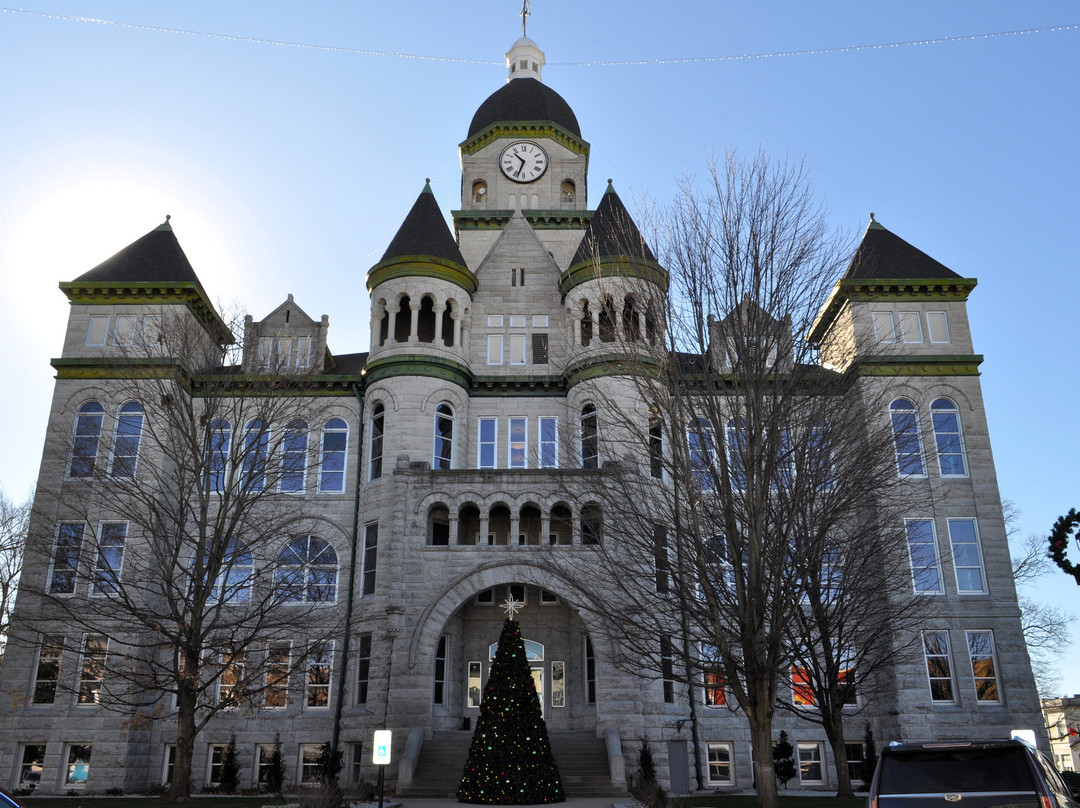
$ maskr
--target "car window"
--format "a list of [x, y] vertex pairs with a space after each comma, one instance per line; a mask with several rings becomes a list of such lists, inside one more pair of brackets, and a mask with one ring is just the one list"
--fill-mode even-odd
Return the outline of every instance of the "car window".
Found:
[[1035, 786], [1032, 772], [1022, 748], [1015, 746], [1000, 748], [976, 748], [919, 750], [907, 753], [885, 755], [882, 760], [879, 791], [880, 795], [895, 794], [921, 794], [951, 792], [1035, 792]]
[[1056, 769], [1048, 759], [1042, 753], [1036, 753], [1035, 757], [1038, 764], [1049, 789], [1054, 795], [1059, 806], [1067, 806], [1073, 801], [1070, 793]]

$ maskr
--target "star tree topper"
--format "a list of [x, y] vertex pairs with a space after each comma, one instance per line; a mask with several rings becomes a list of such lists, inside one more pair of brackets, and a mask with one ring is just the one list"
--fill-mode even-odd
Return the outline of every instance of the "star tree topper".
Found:
[[506, 613], [508, 618], [512, 620], [516, 619], [516, 613], [524, 607], [524, 602], [516, 600], [512, 594], [510, 594], [502, 607]]

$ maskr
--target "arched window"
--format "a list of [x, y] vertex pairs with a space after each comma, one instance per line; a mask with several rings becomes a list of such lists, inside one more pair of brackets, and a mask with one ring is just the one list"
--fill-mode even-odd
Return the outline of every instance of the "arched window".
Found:
[[281, 492], [290, 493], [302, 492], [304, 488], [308, 441], [308, 424], [302, 420], [294, 420], [287, 425], [282, 441], [282, 464], [279, 488]]
[[945, 476], [962, 477], [967, 476], [967, 466], [959, 410], [954, 402], [946, 398], [939, 398], [931, 403], [931, 416], [935, 439], [940, 475]]
[[398, 311], [395, 318], [394, 327], [394, 338], [396, 343], [407, 343], [410, 337], [412, 324], [411, 323], [411, 308], [409, 296], [405, 295], [400, 298]]
[[343, 492], [345, 488], [345, 465], [348, 436], [348, 427], [345, 421], [338, 418], [328, 420], [323, 429], [322, 438], [322, 453], [319, 490], [323, 492]]
[[698, 490], [706, 491], [714, 489], [713, 465], [715, 450], [715, 444], [713, 430], [707, 419], [702, 418], [691, 422], [687, 430], [687, 442], [689, 457], [689, 468], [692, 485]]
[[217, 419], [210, 422], [205, 463], [205, 470], [207, 477], [207, 490], [220, 493], [225, 490], [231, 446], [231, 426], [228, 420]]
[[254, 578], [254, 564], [252, 552], [242, 541], [231, 539], [222, 558], [214, 582], [210, 597], [211, 601], [233, 604], [244, 604], [249, 602]]
[[582, 300], [582, 318], [580, 324], [580, 343], [582, 347], [588, 347], [591, 343], [593, 335], [593, 325], [591, 311], [587, 300]]
[[144, 416], [143, 406], [136, 402], [128, 402], [121, 408], [116, 427], [110, 471], [112, 477], [134, 477], [140, 445]]
[[637, 313], [636, 302], [633, 296], [627, 295], [624, 301], [622, 319], [624, 339], [629, 342], [634, 342], [640, 339], [640, 334]]
[[440, 502], [431, 506], [428, 513], [428, 543], [437, 546], [444, 546], [449, 544], [450, 528], [450, 518], [448, 505]]
[[560, 187], [562, 203], [566, 205], [572, 205], [575, 203], [576, 195], [576, 187], [574, 182], [569, 179], [563, 180]]
[[660, 417], [654, 414], [649, 420], [648, 448], [650, 475], [654, 478], [659, 479], [663, 478], [663, 425]]
[[101, 404], [95, 401], [85, 402], [79, 409], [75, 424], [74, 436], [68, 473], [70, 477], [80, 478], [93, 476], [95, 468], [104, 410]]
[[659, 336], [659, 324], [654, 305], [651, 303], [645, 307], [645, 324], [646, 340], [651, 344], [656, 342]]
[[602, 541], [603, 522], [602, 509], [598, 503], [590, 502], [583, 507], [581, 513], [581, 532], [583, 545], [600, 545]]
[[906, 398], [898, 398], [890, 404], [890, 416], [894, 439], [896, 461], [899, 475], [908, 477], [925, 476], [926, 472], [923, 459], [923, 451], [917, 411], [913, 402]]
[[610, 296], [605, 296], [602, 302], [598, 322], [599, 337], [601, 342], [605, 343], [614, 341], [616, 336], [616, 310], [614, 302]]
[[452, 347], [455, 345], [454, 336], [454, 320], [452, 316], [454, 309], [454, 305], [452, 299], [445, 301], [445, 308], [442, 319], [442, 328], [441, 339], [445, 347]]
[[260, 491], [264, 488], [269, 437], [269, 425], [260, 419], [256, 419], [249, 422], [246, 427], [244, 437], [244, 452], [242, 466], [241, 486], [248, 491]]
[[726, 429], [727, 435], [727, 452], [730, 483], [737, 490], [746, 490], [746, 472], [749, 449], [746, 425], [743, 418], [733, 418], [728, 421]]
[[594, 404], [588, 403], [581, 409], [580, 424], [580, 448], [582, 469], [599, 469], [598, 434], [598, 426], [597, 411]]
[[487, 193], [488, 190], [486, 181], [481, 180], [473, 181], [471, 192], [471, 199], [473, 203], [482, 203], [486, 201]]
[[438, 405], [435, 412], [434, 433], [433, 470], [447, 470], [453, 467], [453, 446], [454, 414], [452, 408], [444, 402]]
[[382, 477], [382, 463], [384, 428], [384, 405], [379, 401], [373, 407], [370, 425], [370, 446], [369, 469], [369, 479], [374, 480]]
[[383, 346], [387, 344], [389, 333], [389, 314], [386, 308], [386, 300], [380, 300], [378, 304], [378, 309], [381, 310], [382, 316], [379, 320], [379, 332], [378, 345]]
[[336, 597], [337, 555], [330, 543], [316, 535], [304, 535], [293, 539], [279, 554], [274, 575], [276, 596], [281, 602], [308, 603], [333, 603]]
[[434, 309], [434, 300], [430, 296], [426, 295], [421, 300], [421, 305], [418, 314], [418, 332], [417, 337], [420, 342], [430, 343], [435, 341], [435, 337], [436, 317]]

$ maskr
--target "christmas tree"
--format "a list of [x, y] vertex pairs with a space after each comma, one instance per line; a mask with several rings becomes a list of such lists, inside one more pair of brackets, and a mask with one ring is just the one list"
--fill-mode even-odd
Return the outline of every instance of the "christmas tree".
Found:
[[528, 663], [519, 624], [514, 620], [515, 602], [512, 598], [507, 603], [508, 616], [504, 622], [496, 655], [491, 668], [467, 762], [457, 794], [458, 802], [482, 804], [515, 804], [524, 805], [564, 801], [559, 772], [551, 750], [546, 726]]

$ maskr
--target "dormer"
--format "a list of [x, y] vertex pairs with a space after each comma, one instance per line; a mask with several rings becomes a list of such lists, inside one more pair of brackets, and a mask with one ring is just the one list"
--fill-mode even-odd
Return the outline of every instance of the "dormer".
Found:
[[245, 317], [243, 370], [248, 373], [269, 373], [277, 375], [308, 373], [320, 373], [326, 368], [328, 316], [324, 314], [320, 321], [313, 320], [295, 303], [293, 295], [289, 293], [287, 300], [261, 321], [255, 323], [250, 315]]
[[708, 316], [709, 338], [709, 361], [714, 370], [721, 373], [739, 370], [750, 373], [789, 369], [793, 362], [793, 339], [791, 318], [788, 314], [782, 319], [777, 319], [750, 298], [745, 296], [737, 307], [722, 320]]

